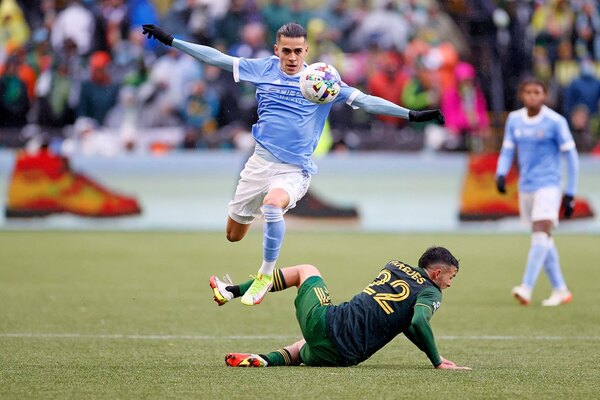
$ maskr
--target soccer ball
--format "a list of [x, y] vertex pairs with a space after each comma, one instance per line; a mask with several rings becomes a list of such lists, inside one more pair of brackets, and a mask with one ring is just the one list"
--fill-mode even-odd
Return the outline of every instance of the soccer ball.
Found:
[[299, 83], [300, 90], [304, 98], [311, 102], [319, 104], [324, 104], [332, 102], [339, 94], [341, 85], [341, 80], [338, 71], [332, 66], [326, 63], [319, 62], [310, 65], [302, 71]]

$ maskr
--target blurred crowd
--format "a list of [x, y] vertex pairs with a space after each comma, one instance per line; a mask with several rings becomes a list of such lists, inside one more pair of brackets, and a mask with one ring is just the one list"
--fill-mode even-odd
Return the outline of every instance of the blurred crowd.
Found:
[[293, 20], [308, 28], [309, 62], [324, 61], [336, 66], [346, 83], [411, 109], [441, 108], [447, 119], [446, 126], [410, 124], [398, 118], [371, 115], [339, 104], [333, 107], [327, 127], [328, 147], [338, 150], [392, 149], [399, 150], [479, 151], [498, 145], [507, 111], [520, 107], [515, 93], [520, 79], [533, 74], [548, 84], [550, 106], [567, 116], [581, 152], [593, 149], [600, 133], [600, 14], [597, 0], [328, 0], [324, 1], [276, 0], [0, 0], [0, 145], [22, 145], [27, 139], [46, 136], [64, 153], [74, 152], [110, 154], [142, 150], [163, 151], [175, 148], [245, 148], [253, 145], [248, 131], [256, 119], [256, 103], [253, 85], [233, 82], [231, 73], [200, 63], [177, 50], [146, 39], [141, 32], [141, 24], [154, 23], [181, 40], [212, 46], [232, 56], [251, 58], [272, 55], [275, 31], [282, 25]]

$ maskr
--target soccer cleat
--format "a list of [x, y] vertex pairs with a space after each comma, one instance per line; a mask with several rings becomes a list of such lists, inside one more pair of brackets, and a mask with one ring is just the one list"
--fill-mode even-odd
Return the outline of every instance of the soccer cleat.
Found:
[[209, 281], [210, 287], [212, 288], [214, 295], [213, 297], [215, 302], [220, 306], [224, 305], [224, 304], [233, 299], [233, 293], [227, 290], [227, 287], [233, 285], [229, 275], [225, 275], [222, 281], [213, 275]]
[[554, 289], [551, 294], [549, 298], [542, 301], [542, 306], [557, 306], [570, 303], [572, 300], [572, 294], [567, 290], [562, 290]]
[[512, 292], [513, 297], [515, 297], [519, 303], [525, 306], [529, 305], [531, 301], [531, 289], [529, 289], [521, 285], [513, 288], [511, 294]]
[[260, 356], [255, 354], [243, 353], [228, 353], [225, 357], [225, 361], [228, 366], [235, 367], [264, 367], [268, 366], [268, 362]]
[[9, 184], [5, 212], [6, 218], [40, 217], [60, 213], [69, 213], [89, 217], [115, 217], [141, 214], [141, 209], [136, 199], [119, 194], [102, 186], [87, 176], [72, 170], [67, 159], [52, 153], [46, 149], [42, 149], [36, 154], [29, 154], [23, 151], [17, 154], [15, 166]]
[[250, 306], [260, 304], [263, 300], [266, 294], [271, 288], [273, 285], [273, 276], [259, 273], [254, 279], [253, 283], [243, 296], [242, 296], [241, 300], [242, 304]]

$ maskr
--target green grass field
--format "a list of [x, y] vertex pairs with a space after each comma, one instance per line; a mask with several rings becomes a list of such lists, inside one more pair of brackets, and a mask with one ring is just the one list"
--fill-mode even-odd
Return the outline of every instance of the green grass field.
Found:
[[444, 304], [432, 321], [441, 355], [474, 369], [467, 372], [433, 370], [424, 354], [401, 336], [363, 364], [349, 368], [306, 368], [228, 369], [222, 360], [227, 351], [268, 352], [300, 338], [293, 311], [294, 290], [270, 294], [259, 307], [247, 308], [236, 301], [217, 308], [207, 284], [210, 274], [229, 273], [237, 282], [256, 271], [260, 257], [260, 235], [254, 231], [242, 243], [227, 243], [222, 233], [0, 232], [0, 399], [49, 398], [103, 398], [302, 399], [429, 398], [586, 399], [598, 397], [600, 338], [600, 297], [597, 284], [600, 280], [600, 243], [598, 236], [558, 235], [556, 239], [567, 280], [574, 295], [573, 303], [559, 308], [543, 308], [538, 303], [550, 293], [546, 277], [541, 275], [531, 307], [519, 307], [510, 296], [510, 288], [520, 281], [529, 244], [529, 235], [394, 235], [288, 232], [279, 265], [311, 263], [320, 267], [335, 302], [345, 301], [363, 288], [389, 259], [398, 258], [413, 265], [426, 247], [434, 244], [445, 245], [461, 260], [461, 269], [451, 288], [444, 292]]

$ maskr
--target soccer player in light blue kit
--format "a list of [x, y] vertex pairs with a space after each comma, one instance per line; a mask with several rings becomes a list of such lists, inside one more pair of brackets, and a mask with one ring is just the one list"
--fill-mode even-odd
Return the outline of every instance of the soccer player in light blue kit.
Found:
[[552, 228], [557, 225], [561, 206], [561, 154], [565, 155], [567, 170], [566, 185], [562, 202], [565, 217], [569, 218], [573, 212], [578, 173], [578, 155], [574, 141], [565, 118], [544, 105], [546, 90], [544, 84], [534, 79], [523, 81], [519, 88], [519, 95], [525, 107], [509, 113], [505, 128], [505, 133], [496, 172], [496, 180], [497, 188], [500, 193], [506, 193], [505, 178], [511, 166], [515, 150], [518, 150], [519, 182], [519, 204], [521, 216], [524, 221], [532, 224], [531, 244], [522, 283], [511, 290], [513, 295], [523, 306], [531, 303], [532, 291], [540, 271], [544, 267], [553, 288], [551, 295], [541, 303], [545, 306], [556, 306], [568, 303], [572, 300], [572, 295], [567, 288], [560, 266], [558, 252], [551, 234]]
[[[233, 72], [234, 81], [247, 81], [255, 84], [258, 104], [258, 121], [252, 126], [252, 133], [256, 143], [255, 151], [244, 167], [234, 197], [230, 203], [226, 231], [227, 239], [232, 242], [242, 240], [254, 219], [263, 215], [265, 221], [263, 233], [263, 262], [251, 286], [241, 298], [241, 302], [246, 305], [258, 305], [270, 289], [280, 281], [280, 270], [275, 268], [285, 231], [284, 213], [295, 206], [307, 191], [312, 176], [318, 170], [311, 157], [316, 147], [333, 102], [319, 105], [310, 102], [302, 97], [299, 87], [300, 72], [307, 66], [304, 61], [308, 52], [307, 33], [303, 26], [291, 22], [278, 29], [274, 46], [274, 56], [258, 59], [250, 59], [231, 57], [211, 47], [194, 44], [175, 39], [154, 25], [143, 25], [143, 33], [180, 50], [203, 62]], [[445, 119], [439, 110], [412, 111], [375, 96], [370, 96], [343, 83], [340, 92], [334, 102], [344, 102], [354, 108], [361, 108], [368, 112], [399, 117], [419, 122], [433, 120], [443, 124]], [[210, 281], [217, 303], [221, 305], [232, 299], [221, 296], [218, 288], [230, 284], [213, 276]]]

